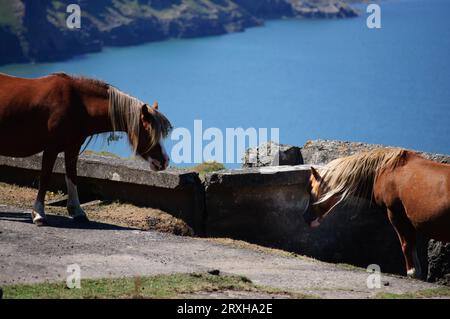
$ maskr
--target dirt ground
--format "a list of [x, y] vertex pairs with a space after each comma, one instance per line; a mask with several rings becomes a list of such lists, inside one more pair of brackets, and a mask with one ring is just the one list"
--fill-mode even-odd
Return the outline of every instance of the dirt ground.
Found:
[[[190, 236], [194, 235], [193, 230], [183, 221], [167, 213], [158, 209], [139, 207], [129, 204], [116, 202], [110, 203], [96, 201], [82, 205], [90, 220], [112, 224], [142, 230], [153, 230], [170, 233], [183, 236]], [[36, 188], [22, 187], [15, 185], [0, 183], [0, 204], [16, 207], [28, 210], [32, 208], [37, 192]], [[46, 205], [46, 213], [53, 214], [64, 216], [68, 215], [65, 207], [57, 206], [50, 206]], [[48, 192], [46, 198], [46, 202], [54, 201], [63, 197], [65, 195], [62, 191], [56, 193]]]
[[[174, 235], [157, 231], [142, 231], [99, 222], [92, 222], [85, 225], [76, 224], [68, 217], [49, 214], [49, 227], [38, 227], [32, 224], [27, 211], [15, 207], [0, 206], [0, 286], [54, 282], [63, 282], [67, 276], [67, 266], [75, 264], [80, 267], [82, 279], [120, 278], [182, 273], [186, 274], [212, 272], [227, 275], [243, 276], [256, 285], [316, 298], [395, 298], [399, 295], [414, 298], [449, 297], [450, 291], [446, 288], [438, 285], [385, 274], [381, 275], [379, 288], [372, 289], [367, 286], [368, 273], [362, 269], [348, 268], [303, 257], [280, 253], [274, 250], [254, 249], [254, 245], [239, 243], [235, 245], [226, 240], [221, 242], [208, 239]], [[189, 298], [253, 298], [270, 297], [264, 294], [243, 293], [234, 291], [202, 291]], [[270, 296], [278, 299], [287, 296]]]

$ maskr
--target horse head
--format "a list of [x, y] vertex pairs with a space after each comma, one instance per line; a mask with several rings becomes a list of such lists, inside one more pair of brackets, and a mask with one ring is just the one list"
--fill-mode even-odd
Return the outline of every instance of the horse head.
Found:
[[156, 101], [151, 108], [146, 104], [142, 105], [141, 109], [140, 122], [139, 137], [137, 142], [136, 153], [149, 162], [150, 168], [154, 171], [159, 171], [164, 170], [168, 167], [170, 159], [164, 147], [163, 140], [169, 133], [172, 127], [169, 121], [158, 109], [158, 104]]
[[311, 166], [311, 173], [308, 185], [307, 186], [307, 196], [309, 196], [305, 209], [303, 213], [303, 217], [305, 221], [309, 226], [314, 228], [319, 226], [324, 217], [331, 212], [341, 201], [342, 197], [338, 194], [334, 194], [324, 197], [323, 196], [326, 190], [326, 186], [324, 181], [318, 170]]

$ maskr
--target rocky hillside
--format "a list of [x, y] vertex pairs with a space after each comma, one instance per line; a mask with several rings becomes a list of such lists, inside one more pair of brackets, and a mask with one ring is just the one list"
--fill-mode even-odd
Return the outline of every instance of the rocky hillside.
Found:
[[[98, 0], [94, 1], [76, 0], [0, 0], [0, 64], [17, 62], [48, 61], [62, 60], [82, 53], [100, 51], [104, 45], [122, 46], [174, 38], [182, 38], [215, 35], [245, 30], [245, 28], [262, 24], [264, 20], [286, 17], [353, 17], [357, 13], [342, 0], [165, 0]], [[80, 29], [70, 30], [66, 25], [66, 8], [69, 3], [78, 3], [82, 11]]]

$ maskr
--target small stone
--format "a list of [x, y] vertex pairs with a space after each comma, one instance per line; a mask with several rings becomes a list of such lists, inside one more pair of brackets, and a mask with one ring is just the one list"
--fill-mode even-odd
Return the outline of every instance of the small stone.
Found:
[[216, 276], [219, 276], [220, 274], [220, 270], [215, 269], [213, 270], [208, 271], [208, 274]]

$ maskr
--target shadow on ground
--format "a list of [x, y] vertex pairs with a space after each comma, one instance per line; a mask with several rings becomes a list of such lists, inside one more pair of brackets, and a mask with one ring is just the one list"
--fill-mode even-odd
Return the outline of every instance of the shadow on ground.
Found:
[[[73, 221], [73, 219], [67, 216], [53, 215], [47, 215], [47, 225], [42, 227], [66, 228], [69, 229], [81, 229], [104, 230], [136, 230], [136, 228], [124, 227], [100, 222], [92, 221], [85, 223], [81, 223]], [[0, 210], [0, 220], [25, 223], [32, 224], [31, 216], [29, 212], [24, 212], [10, 211], [6, 210]]]

